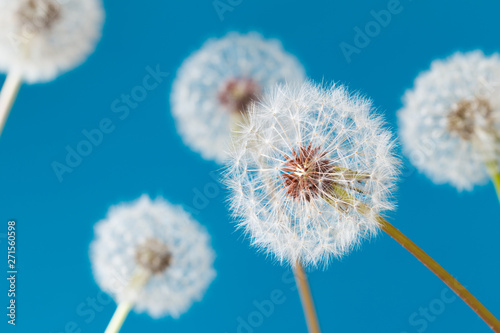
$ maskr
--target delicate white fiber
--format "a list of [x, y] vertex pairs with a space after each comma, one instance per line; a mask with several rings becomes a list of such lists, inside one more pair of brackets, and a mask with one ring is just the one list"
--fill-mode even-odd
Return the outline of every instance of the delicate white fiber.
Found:
[[230, 190], [230, 204], [239, 226], [250, 235], [252, 244], [262, 250], [272, 254], [282, 263], [287, 262], [294, 266], [298, 260], [305, 265], [327, 264], [332, 257], [339, 257], [345, 254], [362, 239], [377, 232], [378, 226], [375, 215], [393, 208], [390, 198], [391, 192], [395, 184], [399, 162], [394, 156], [394, 144], [391, 133], [383, 129], [383, 120], [374, 115], [371, 101], [350, 93], [342, 86], [334, 85], [330, 87], [318, 86], [309, 82], [301, 85], [290, 85], [278, 86], [258, 104], [254, 104], [235, 142], [226, 171], [225, 180]]

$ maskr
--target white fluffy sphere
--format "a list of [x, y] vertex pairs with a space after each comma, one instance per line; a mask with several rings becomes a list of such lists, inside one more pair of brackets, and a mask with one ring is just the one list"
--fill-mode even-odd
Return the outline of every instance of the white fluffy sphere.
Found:
[[281, 262], [287, 262], [294, 266], [298, 260], [305, 265], [327, 264], [331, 257], [339, 257], [345, 254], [363, 238], [375, 233], [378, 229], [376, 215], [393, 207], [390, 196], [396, 180], [399, 162], [394, 156], [394, 145], [391, 133], [383, 129], [381, 119], [374, 115], [371, 102], [359, 96], [349, 94], [343, 86], [324, 87], [306, 83], [301, 85], [287, 85], [277, 87], [258, 104], [253, 105], [234, 145], [227, 168], [225, 180], [231, 192], [229, 200], [234, 214], [238, 219], [238, 226], [243, 229], [251, 236], [252, 244], [273, 255]]
[[0, 71], [18, 71], [25, 82], [32, 83], [50, 81], [62, 73], [72, 69], [84, 61], [94, 49], [97, 42], [100, 38], [104, 14], [101, 0], [0, 0]]
[[[210, 245], [210, 239], [205, 229], [180, 207], [174, 206], [160, 198], [152, 201], [148, 196], [144, 195], [137, 201], [112, 207], [105, 219], [97, 223], [95, 230], [95, 239], [91, 245], [91, 260], [95, 278], [102, 290], [110, 293], [117, 302], [127, 299], [131, 293], [127, 287], [144, 258], [143, 254], [140, 262], [138, 257], [145, 245], [153, 245], [153, 248], [163, 247], [168, 250], [168, 258], [162, 270], [153, 273], [145, 285], [137, 294], [134, 304], [135, 312], [145, 312], [155, 318], [165, 316], [178, 317], [189, 309], [193, 302], [201, 300], [206, 290], [216, 275], [213, 267], [214, 253]], [[157, 258], [146, 258], [152, 262]]]
[[302, 82], [304, 78], [304, 70], [295, 57], [285, 52], [279, 41], [265, 39], [256, 33], [243, 34], [235, 33], [230, 33], [222, 38], [209, 40], [197, 51], [184, 61], [178, 72], [172, 89], [171, 100], [171, 109], [176, 121], [178, 130], [186, 144], [205, 158], [220, 163], [227, 157], [228, 143], [230, 139], [230, 131], [240, 112], [244, 113], [253, 100], [257, 100], [261, 93], [278, 83], [291, 82]]
[[471, 190], [474, 185], [485, 183], [489, 177], [485, 163], [500, 163], [500, 57], [496, 54], [487, 57], [480, 51], [467, 53], [457, 53], [444, 60], [434, 60], [430, 69], [421, 73], [415, 81], [413, 89], [407, 91], [403, 99], [405, 105], [399, 112], [400, 134], [404, 149], [414, 165], [437, 184], [448, 183], [460, 190]]

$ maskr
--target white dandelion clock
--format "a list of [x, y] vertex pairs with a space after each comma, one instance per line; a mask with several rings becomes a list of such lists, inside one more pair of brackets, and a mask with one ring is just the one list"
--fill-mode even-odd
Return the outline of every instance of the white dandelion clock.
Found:
[[0, 70], [7, 72], [12, 71], [17, 71], [26, 83], [33, 83], [49, 81], [53, 79], [58, 75], [75, 67], [83, 61], [93, 50], [101, 34], [102, 24], [104, 15], [101, 0], [0, 0]]
[[[373, 115], [372, 102], [357, 95], [349, 94], [344, 87], [334, 85], [328, 88], [308, 83], [296, 86], [279, 86], [257, 104], [253, 104], [247, 115], [248, 119], [241, 127], [239, 135], [235, 137], [234, 147], [226, 171], [226, 183], [230, 190], [231, 209], [238, 220], [238, 225], [250, 235], [253, 245], [272, 254], [281, 262], [290, 263], [296, 271], [296, 276], [302, 276], [301, 265], [316, 266], [321, 263], [328, 263], [331, 257], [340, 257], [345, 254], [363, 239], [375, 233], [380, 229], [389, 234], [445, 282], [461, 297], [492, 327], [500, 327], [500, 322], [457, 281], [436, 262], [381, 216], [383, 212], [394, 208], [392, 197], [400, 162], [394, 155], [395, 144], [391, 133], [383, 128], [383, 122], [380, 117]], [[311, 303], [307, 288], [301, 285], [301, 279], [297, 279], [302, 298], [310, 300], [304, 303], [305, 312], [309, 317], [308, 323], [315, 322], [309, 307]]]
[[304, 70], [295, 57], [285, 52], [278, 40], [266, 40], [256, 33], [243, 34], [231, 33], [222, 38], [209, 40], [201, 48], [185, 60], [178, 72], [172, 89], [171, 100], [171, 109], [176, 121], [178, 130], [186, 144], [205, 158], [220, 163], [225, 159], [231, 130], [241, 119], [241, 114], [245, 113], [251, 103], [259, 98], [263, 92], [277, 83], [292, 82], [302, 82], [304, 78]]
[[13, 103], [21, 82], [36, 83], [49, 81], [82, 63], [93, 50], [101, 34], [102, 25], [104, 14], [101, 0], [0, 0], [0, 71], [7, 72], [8, 76], [0, 96], [0, 112], [4, 123], [8, 112]]
[[[240, 220], [240, 225], [249, 231], [253, 244], [274, 254], [280, 262], [287, 262], [293, 265], [298, 261], [306, 265], [315, 265], [328, 262], [331, 256], [340, 257], [352, 248], [360, 239], [376, 232], [379, 224], [372, 215], [394, 208], [389, 196], [395, 183], [398, 163], [393, 154], [394, 143], [391, 134], [382, 128], [383, 121], [371, 114], [372, 108], [371, 102], [358, 96], [352, 96], [341, 86], [333, 86], [327, 89], [308, 83], [303, 85], [279, 87], [250, 110], [248, 122], [241, 130], [240, 138], [236, 142], [229, 165], [227, 182], [232, 192], [231, 201], [233, 209]], [[360, 214], [346, 197], [345, 193], [356, 198], [371, 210], [371, 214]]]
[[111, 208], [107, 217], [95, 226], [95, 239], [91, 245], [91, 256], [94, 276], [101, 289], [111, 294], [116, 301], [120, 304], [106, 332], [115, 332], [121, 325], [131, 307], [137, 312], [146, 312], [153, 318], [168, 316], [176, 318], [187, 311], [194, 302], [200, 301], [209, 285], [216, 275], [213, 267], [214, 255], [207, 232], [183, 210], [159, 198], [153, 201], [149, 197], [144, 195], [138, 201], [128, 204], [123, 204]]
[[405, 94], [403, 108], [399, 111], [400, 133], [405, 150], [414, 165], [437, 184], [448, 183], [460, 190], [470, 190], [476, 185], [485, 183], [488, 178], [488, 170], [500, 187], [500, 175], [497, 174], [500, 161], [500, 57], [496, 54], [488, 57], [479, 51], [464, 54], [457, 53], [445, 60], [437, 60], [432, 63], [430, 70], [421, 73], [415, 81], [414, 87]]

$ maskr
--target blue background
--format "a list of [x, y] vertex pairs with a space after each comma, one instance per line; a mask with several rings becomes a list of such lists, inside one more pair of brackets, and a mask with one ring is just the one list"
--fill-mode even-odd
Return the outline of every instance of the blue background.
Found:
[[[388, 0], [356, 1], [285, 1], [243, 0], [220, 19], [211, 1], [105, 1], [106, 19], [102, 39], [95, 52], [84, 65], [48, 84], [23, 86], [0, 141], [0, 233], [5, 233], [8, 219], [16, 219], [18, 228], [17, 326], [14, 330], [6, 323], [7, 285], [5, 279], [0, 283], [2, 299], [0, 331], [5, 332], [102, 332], [115, 309], [113, 301], [93, 311], [86, 304], [88, 298], [95, 298], [100, 291], [93, 279], [88, 256], [88, 247], [93, 235], [93, 224], [105, 216], [109, 205], [138, 198], [141, 194], [162, 195], [172, 202], [196, 209], [193, 214], [211, 233], [217, 254], [216, 267], [218, 275], [204, 299], [178, 320], [169, 319], [154, 320], [145, 315], [130, 314], [121, 332], [237, 332], [238, 319], [255, 315], [255, 301], [268, 300], [273, 289], [282, 290], [286, 299], [253, 332], [306, 332], [298, 296], [284, 268], [249, 246], [248, 241], [230, 222], [224, 201], [225, 193], [221, 187], [207, 201], [196, 204], [195, 191], [216, 185], [211, 175], [220, 166], [205, 161], [185, 147], [176, 133], [168, 102], [172, 80], [182, 60], [209, 38], [234, 30], [243, 31], [256, 30], [267, 36], [281, 39], [286, 49], [302, 61], [309, 77], [318, 81], [339, 81], [371, 97], [395, 130], [397, 109], [401, 107], [401, 97], [419, 72], [427, 68], [433, 59], [445, 57], [458, 50], [482, 49], [487, 53], [500, 51], [500, 6], [497, 1], [401, 0], [403, 10], [347, 64], [339, 46], [341, 42], [353, 44], [355, 26], [363, 28], [373, 19], [369, 11], [387, 9]], [[439, 299], [451, 296], [443, 283], [387, 235], [380, 235], [340, 261], [332, 262], [328, 269], [310, 272], [310, 279], [323, 332], [489, 332], [487, 326], [459, 298], [445, 304]], [[392, 222], [459, 279], [496, 315], [500, 317], [500, 208], [491, 184], [478, 188], [473, 193], [457, 193], [452, 187], [435, 185], [407, 165], [397, 193], [399, 208], [389, 216]], [[64, 163], [67, 145], [74, 148], [84, 137], [81, 131], [95, 129], [103, 118], [111, 119], [115, 127], [81, 164], [59, 182], [51, 166], [54, 161]], [[171, 74], [122, 120], [110, 110], [112, 102], [142, 83], [146, 66], [156, 67]], [[418, 311], [433, 305], [440, 314], [427, 320]], [[4, 235], [0, 235], [2, 259], [6, 253]], [[79, 307], [86, 311], [84, 316], [77, 313]]]

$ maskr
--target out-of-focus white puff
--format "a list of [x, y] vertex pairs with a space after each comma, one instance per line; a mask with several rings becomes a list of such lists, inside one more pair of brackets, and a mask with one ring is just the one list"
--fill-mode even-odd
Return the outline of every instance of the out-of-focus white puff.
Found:
[[500, 57], [496, 54], [486, 57], [480, 50], [468, 53], [457, 53], [446, 59], [433, 61], [430, 70], [421, 73], [415, 81], [414, 88], [406, 92], [403, 101], [405, 106], [398, 112], [400, 127], [400, 136], [406, 153], [414, 165], [436, 183], [448, 183], [460, 190], [471, 190], [473, 186], [487, 181], [488, 175], [485, 163], [492, 162], [500, 163]]
[[[383, 129], [383, 122], [378, 116], [371, 114], [373, 110], [371, 101], [350, 93], [342, 86], [323, 87], [308, 82], [301, 85], [278, 86], [250, 109], [248, 117], [235, 141], [225, 174], [225, 182], [230, 190], [229, 202], [234, 215], [238, 220], [238, 227], [242, 228], [250, 235], [252, 244], [261, 250], [274, 255], [280, 263], [288, 263], [294, 266], [298, 261], [306, 265], [328, 264], [332, 257], [340, 257], [349, 252], [360, 240], [378, 232], [377, 213], [393, 208], [391, 195], [398, 172], [399, 161], [394, 155], [394, 141], [391, 133]], [[346, 198], [344, 194], [355, 198], [355, 202]], [[367, 208], [360, 208], [366, 212], [362, 215], [358, 209], [362, 206]]]
[[178, 130], [186, 144], [207, 159], [222, 163], [226, 157], [232, 124], [231, 113], [235, 110], [229, 110], [220, 100], [220, 92], [230, 80], [239, 79], [248, 79], [255, 83], [262, 92], [270, 88], [277, 83], [292, 82], [302, 82], [304, 78], [304, 72], [303, 68], [296, 58], [284, 51], [280, 42], [276, 40], [265, 40], [258, 33], [241, 34], [233, 32], [222, 38], [209, 40], [197, 51], [184, 61], [177, 73], [177, 77], [173, 85], [171, 99], [171, 109], [177, 123]]
[[158, 197], [153, 202], [148, 196], [144, 195], [135, 202], [115, 206], [110, 209], [106, 218], [98, 223], [95, 228], [95, 239], [91, 245], [91, 259], [95, 279], [103, 291], [110, 293], [118, 303], [129, 297], [126, 288], [138, 267], [136, 259], [138, 249], [152, 239], [166, 246], [171, 256], [169, 266], [162, 272], [152, 275], [146, 284], [137, 294], [134, 309], [138, 312], [145, 312], [155, 318], [169, 315], [176, 318], [188, 310], [193, 302], [201, 300], [207, 288], [216, 275], [213, 267], [214, 253], [211, 247], [209, 236], [203, 227], [181, 208], [173, 205]]
[[62, 73], [72, 69], [82, 63], [94, 49], [97, 42], [101, 35], [104, 14], [101, 0], [0, 0], [0, 71], [18, 71], [25, 82], [33, 83], [50, 81]]

